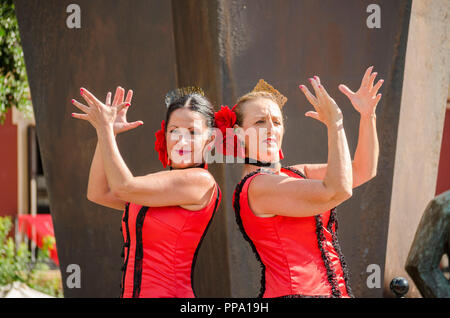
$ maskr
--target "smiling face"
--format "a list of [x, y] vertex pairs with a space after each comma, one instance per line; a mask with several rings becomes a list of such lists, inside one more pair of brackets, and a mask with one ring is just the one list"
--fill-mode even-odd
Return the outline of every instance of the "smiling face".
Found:
[[[242, 129], [245, 133], [245, 151], [246, 157], [254, 158], [261, 161], [273, 162], [279, 160], [279, 149], [281, 149], [282, 140], [284, 132], [284, 127], [282, 114], [279, 106], [271, 99], [263, 97], [257, 97], [249, 100], [240, 105], [242, 116]], [[241, 132], [241, 138], [243, 137]]]
[[204, 162], [203, 154], [205, 146], [211, 142], [213, 138], [207, 125], [204, 116], [198, 112], [185, 107], [174, 110], [171, 114], [167, 126], [166, 135], [168, 156], [172, 163], [171, 166], [174, 168], [186, 168], [191, 166], [195, 166]]

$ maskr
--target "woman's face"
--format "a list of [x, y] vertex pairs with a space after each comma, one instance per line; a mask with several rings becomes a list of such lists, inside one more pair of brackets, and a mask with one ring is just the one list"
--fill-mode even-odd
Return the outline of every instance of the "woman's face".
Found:
[[242, 128], [245, 134], [245, 153], [247, 157], [258, 159], [256, 160], [271, 162], [279, 160], [279, 149], [281, 149], [282, 140], [284, 132], [284, 128], [282, 114], [279, 105], [270, 99], [261, 97], [250, 100], [241, 105], [243, 113]]
[[203, 155], [205, 146], [211, 142], [214, 136], [210, 136], [210, 131], [207, 126], [204, 117], [199, 113], [184, 107], [176, 110], [171, 113], [167, 127], [166, 135], [168, 156], [171, 161], [171, 166], [174, 168], [184, 168], [201, 164], [204, 160]]

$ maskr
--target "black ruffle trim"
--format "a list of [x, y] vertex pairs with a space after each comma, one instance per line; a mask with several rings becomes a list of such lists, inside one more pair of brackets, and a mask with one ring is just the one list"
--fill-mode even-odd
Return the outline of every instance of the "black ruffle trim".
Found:
[[316, 221], [316, 230], [318, 245], [327, 273], [327, 277], [329, 282], [331, 286], [332, 295], [335, 297], [340, 297], [341, 293], [338, 287], [337, 279], [336, 274], [330, 264], [330, 260], [328, 254], [324, 248], [322, 243], [326, 240], [323, 233], [323, 229], [322, 216], [319, 214], [314, 216]]
[[[338, 287], [337, 278], [336, 274], [334, 270], [331, 266], [329, 257], [326, 251], [323, 246], [323, 242], [325, 241], [325, 237], [323, 233], [323, 226], [322, 217], [320, 214], [315, 216], [316, 224], [316, 230], [318, 245], [327, 273], [327, 277], [330, 284], [333, 297], [340, 297], [342, 296], [341, 292]], [[337, 229], [336, 216], [336, 210], [334, 207], [330, 212], [330, 217], [329, 221], [327, 225], [328, 230], [332, 233], [332, 244], [339, 256], [344, 275], [344, 279], [346, 284], [347, 293], [350, 288], [348, 282], [348, 275], [344, 260], [338, 243], [336, 233], [332, 229], [333, 223], [336, 223], [335, 229]], [[292, 167], [283, 167], [297, 174], [306, 179], [306, 176], [297, 169]], [[349, 292], [349, 296], [352, 294]]]
[[142, 229], [146, 214], [149, 208], [145, 206], [142, 206], [136, 218], [136, 245], [135, 252], [134, 275], [133, 293], [132, 298], [138, 298], [140, 293], [142, 276], [143, 251], [142, 234]]
[[[330, 220], [328, 226], [330, 233], [332, 233], [332, 242], [333, 246], [338, 254], [341, 265], [343, 271], [344, 279], [346, 287], [347, 292], [350, 297], [353, 298], [355, 297], [352, 292], [351, 287], [349, 281], [349, 274], [348, 267], [345, 261], [344, 256], [341, 250], [337, 235], [338, 226], [338, 222], [337, 217], [336, 208], [332, 208], [330, 216]], [[334, 222], [335, 226], [334, 232], [332, 226]]]
[[255, 256], [257, 260], [260, 264], [262, 273], [261, 274], [261, 283], [260, 292], [257, 297], [260, 298], [262, 297], [265, 291], [265, 266], [261, 259], [261, 258], [253, 242], [249, 237], [246, 232], [243, 226], [242, 221], [240, 214], [240, 196], [243, 187], [248, 178], [260, 172], [262, 169], [258, 169], [243, 177], [236, 187], [233, 196], [234, 200], [234, 204], [233, 206], [235, 213], [236, 222], [244, 238], [250, 245]]
[[[123, 298], [125, 281], [126, 270], [128, 262], [129, 256], [130, 236], [128, 224], [129, 210], [129, 208], [130, 202], [126, 202], [124, 216], [122, 220], [125, 224], [126, 234], [126, 240], [124, 240], [124, 243], [121, 254], [121, 258], [125, 256], [125, 248], [127, 248], [126, 258], [125, 259], [122, 268], [123, 273], [122, 274], [122, 281], [120, 286], [121, 290], [120, 298]], [[122, 231], [122, 226], [120, 227], [121, 231]]]
[[197, 258], [197, 256], [204, 238], [212, 221], [217, 209], [219, 201], [221, 191], [218, 185], [216, 183], [217, 190], [217, 194], [214, 209], [210, 219], [203, 233], [195, 251], [191, 267], [191, 287], [194, 294], [194, 297], [197, 297], [196, 293], [195, 293], [193, 284], [194, 280], [194, 270]]

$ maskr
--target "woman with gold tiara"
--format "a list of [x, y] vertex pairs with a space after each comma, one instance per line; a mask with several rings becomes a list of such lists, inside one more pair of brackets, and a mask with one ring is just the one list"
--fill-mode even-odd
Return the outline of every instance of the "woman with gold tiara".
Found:
[[288, 99], [261, 79], [252, 91], [241, 97], [233, 108], [223, 107], [216, 115], [216, 121], [222, 131], [229, 127], [234, 127], [238, 138], [242, 143], [243, 147], [238, 143], [234, 155], [243, 157], [245, 162], [242, 179], [235, 188], [233, 202], [237, 221], [245, 238], [250, 244], [262, 267], [262, 275], [260, 297], [353, 297], [350, 286], [345, 262], [337, 239], [337, 229], [336, 206], [351, 197], [353, 188], [375, 177], [378, 157], [378, 145], [375, 122], [375, 108], [382, 94], [376, 94], [383, 81], [373, 84], [376, 75], [370, 66], [365, 73], [360, 89], [355, 93], [342, 84], [339, 88], [350, 100], [361, 116], [358, 146], [352, 163], [343, 126], [343, 115], [335, 101], [330, 97], [317, 76], [310, 79], [315, 95], [303, 85], [299, 86], [316, 111], [305, 114], [326, 124], [328, 135], [328, 164], [301, 164], [282, 168], [279, 162], [283, 157], [281, 147], [284, 130], [282, 107]]
[[86, 114], [72, 114], [73, 117], [89, 121], [97, 130], [98, 142], [90, 171], [87, 198], [95, 203], [123, 211], [121, 230], [124, 238], [122, 257], [125, 257], [121, 285], [121, 297], [133, 297], [158, 298], [162, 297], [179, 298], [195, 297], [193, 286], [193, 270], [200, 245], [221, 199], [221, 192], [214, 178], [207, 170], [207, 165], [203, 156], [205, 148], [210, 150], [214, 137], [212, 130], [214, 126], [214, 111], [212, 105], [199, 88], [182, 88], [168, 93], [165, 100], [167, 108], [166, 119], [161, 122], [161, 129], [156, 134], [155, 148], [164, 167], [170, 165], [170, 170], [161, 171], [141, 176], [133, 176], [121, 156], [115, 138], [118, 133], [137, 127], [141, 122], [127, 123], [126, 112], [130, 105], [133, 92], [129, 91], [124, 103], [124, 90], [118, 86], [113, 104], [109, 92], [104, 105], [86, 89], [82, 88], [81, 93], [88, 106], [73, 100], [73, 104]]

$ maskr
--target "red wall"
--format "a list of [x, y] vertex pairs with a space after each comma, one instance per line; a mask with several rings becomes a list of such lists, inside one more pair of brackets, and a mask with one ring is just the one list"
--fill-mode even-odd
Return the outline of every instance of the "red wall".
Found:
[[436, 195], [440, 194], [450, 189], [450, 109], [447, 108], [445, 118], [442, 141], [440, 156], [439, 166], [436, 190]]
[[4, 125], [0, 124], [0, 216], [10, 215], [15, 216], [17, 213], [17, 203], [18, 199], [17, 192], [18, 182], [17, 177], [18, 173], [17, 168], [17, 126], [12, 124], [12, 110], [9, 108]]

